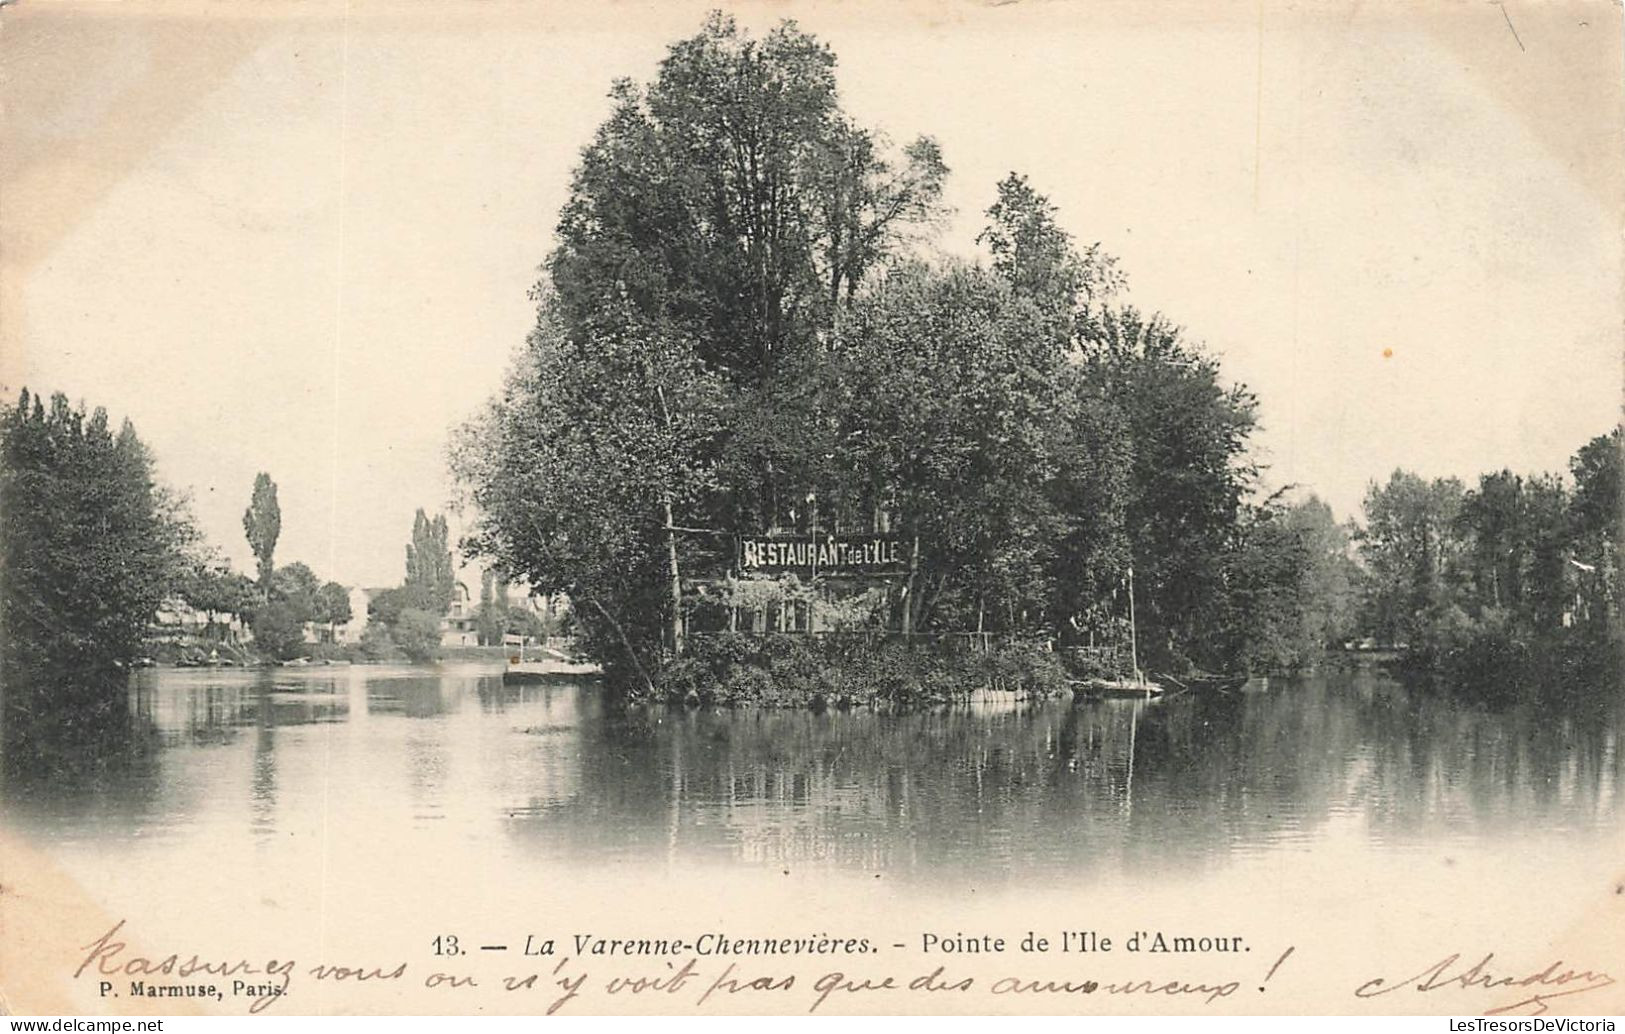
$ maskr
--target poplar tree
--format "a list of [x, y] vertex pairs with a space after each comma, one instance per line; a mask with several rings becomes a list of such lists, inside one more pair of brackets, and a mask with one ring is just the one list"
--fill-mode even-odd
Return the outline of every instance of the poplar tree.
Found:
[[430, 519], [421, 508], [415, 515], [411, 542], [406, 548], [406, 575], [404, 586], [409, 607], [437, 616], [447, 614], [455, 593], [455, 579], [449, 543], [448, 523], [442, 514]]
[[274, 555], [281, 528], [281, 514], [277, 496], [277, 486], [268, 473], [260, 472], [256, 476], [250, 503], [244, 514], [243, 525], [247, 539], [256, 558], [258, 567], [258, 581], [262, 599], [269, 601], [275, 572]]

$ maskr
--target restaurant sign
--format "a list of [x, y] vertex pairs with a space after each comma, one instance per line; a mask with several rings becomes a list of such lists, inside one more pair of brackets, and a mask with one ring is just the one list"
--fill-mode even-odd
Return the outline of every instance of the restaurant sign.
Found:
[[810, 576], [875, 575], [901, 572], [907, 568], [907, 548], [898, 538], [882, 535], [845, 536], [839, 535], [802, 536], [746, 536], [741, 539], [740, 568], [743, 573], [793, 573]]

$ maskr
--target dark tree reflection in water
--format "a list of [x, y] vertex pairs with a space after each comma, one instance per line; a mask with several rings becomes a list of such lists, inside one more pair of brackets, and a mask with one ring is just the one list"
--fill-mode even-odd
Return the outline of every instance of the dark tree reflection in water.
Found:
[[60, 809], [97, 815], [106, 823], [118, 825], [125, 802], [148, 802], [157, 795], [162, 745], [150, 721], [142, 717], [139, 694], [129, 690], [130, 674], [114, 667], [101, 672], [30, 669], [26, 672], [13, 665], [6, 673], [0, 740], [0, 811], [9, 814], [22, 808]]
[[1367, 671], [1272, 682], [1268, 691], [1137, 704], [991, 706], [923, 715], [611, 708], [594, 685], [507, 687], [489, 671], [358, 666], [304, 671], [141, 672], [113, 706], [7, 748], [6, 818], [45, 839], [92, 846], [139, 836], [182, 859], [189, 847], [258, 837], [272, 859], [289, 833], [316, 831], [331, 809], [350, 809], [402, 844], [432, 852], [449, 837], [470, 839], [506, 865], [735, 864], [1020, 880], [1043, 875], [1101, 878], [1201, 870], [1269, 852], [1312, 852], [1335, 837], [1378, 851], [1433, 847], [1490, 853], [1505, 835], [1614, 836], [1619, 826], [1621, 712], [1612, 696], [1548, 709], [1525, 703], [1495, 711], [1408, 689]]

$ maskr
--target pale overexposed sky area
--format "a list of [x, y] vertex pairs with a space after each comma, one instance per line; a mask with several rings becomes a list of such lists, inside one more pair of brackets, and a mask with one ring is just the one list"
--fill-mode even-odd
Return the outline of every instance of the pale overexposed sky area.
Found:
[[[534, 317], [528, 298], [580, 150], [606, 112], [613, 77], [650, 78], [668, 42], [697, 30], [710, 4], [24, 4], [0, 11], [0, 385], [65, 393], [134, 420], [169, 484], [189, 492], [204, 532], [242, 570], [252, 566], [240, 523], [256, 471], [269, 471], [281, 487], [280, 561], [305, 560], [324, 578], [376, 586], [399, 582], [414, 509], [447, 506], [446, 435], [493, 391]], [[764, 4], [735, 10], [757, 32], [790, 15], [834, 46], [847, 109], [899, 141], [934, 134], [952, 171], [941, 249], [966, 255], [997, 180], [1017, 169], [1056, 202], [1068, 230], [1120, 257], [1135, 305], [1167, 311], [1259, 395], [1268, 484], [1302, 483], [1350, 517], [1367, 483], [1401, 465], [1427, 475], [1561, 469], [1572, 451], [1619, 419], [1621, 403], [1621, 11], [1615, 3], [1046, 4]]]

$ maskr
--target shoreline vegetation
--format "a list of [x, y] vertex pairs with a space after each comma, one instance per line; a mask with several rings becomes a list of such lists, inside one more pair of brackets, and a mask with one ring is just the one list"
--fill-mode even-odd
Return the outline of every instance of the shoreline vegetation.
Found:
[[723, 632], [695, 638], [685, 656], [663, 667], [652, 701], [684, 706], [837, 709], [864, 707], [887, 711], [911, 711], [964, 704], [987, 693], [1015, 699], [1048, 699], [1071, 694], [1070, 678], [1055, 654], [1042, 643], [1006, 641], [981, 647], [965, 637], [930, 637], [926, 643], [907, 643], [891, 637], [853, 633], [821, 635], [751, 635]]
[[[1015, 171], [992, 185], [974, 259], [943, 259], [949, 158], [928, 135], [898, 145], [841, 108], [833, 51], [788, 21], [758, 39], [716, 14], [692, 37], [674, 42], [650, 83], [613, 82], [613, 110], [584, 148], [533, 296], [538, 316], [499, 393], [452, 436], [451, 463], [470, 528], [460, 550], [488, 567], [476, 618], [480, 643], [568, 633], [620, 701], [707, 706], [932, 708], [986, 692], [1062, 696], [1078, 678], [1131, 676], [1125, 643], [1134, 636], [1139, 668], [1171, 676], [1284, 673], [1392, 653], [1396, 674], [1488, 702], [1617, 693], [1621, 678], [1622, 429], [1610, 429], [1579, 448], [1564, 474], [1486, 473], [1474, 484], [1398, 471], [1368, 490], [1360, 521], [1344, 520], [1296, 485], [1267, 496], [1253, 448], [1259, 401], [1170, 316], [1127, 302], [1127, 273], [1098, 245], [1075, 240], [1035, 181]], [[118, 712], [117, 679], [153, 652], [154, 615], [174, 598], [207, 615], [210, 637], [246, 628], [254, 645], [230, 647], [239, 661], [435, 659], [456, 588], [447, 520], [417, 511], [402, 585], [370, 591], [360, 615], [347, 588], [275, 557], [283, 516], [270, 474], [256, 477], [242, 523], [257, 570], [235, 573], [202, 540], [127, 419], [115, 433], [105, 412], [24, 391], [0, 417], [0, 686], [7, 743]], [[508, 603], [508, 580], [543, 598], [569, 600], [568, 627]], [[359, 643], [309, 645], [308, 632], [366, 618]]]

